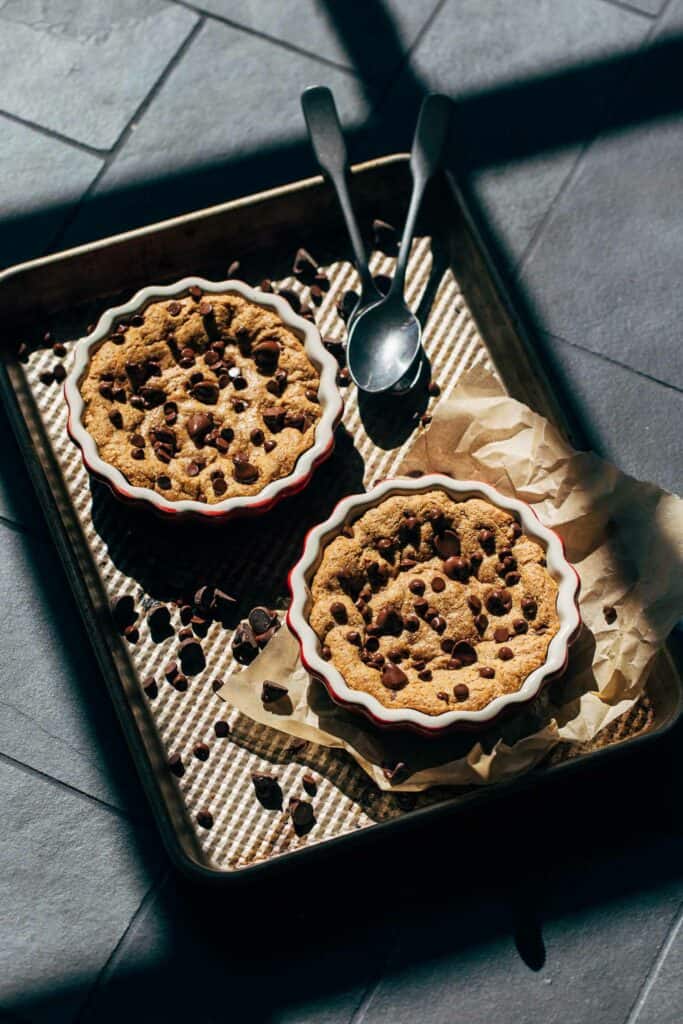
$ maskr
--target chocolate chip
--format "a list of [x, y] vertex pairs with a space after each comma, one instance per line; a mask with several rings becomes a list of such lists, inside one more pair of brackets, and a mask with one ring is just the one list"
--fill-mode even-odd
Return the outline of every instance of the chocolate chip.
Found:
[[506, 661], [512, 659], [514, 655], [512, 649], [506, 646], [499, 648], [498, 657], [502, 660]]
[[467, 685], [463, 683], [457, 683], [453, 688], [453, 693], [456, 699], [460, 702], [467, 700], [469, 696], [469, 689]]
[[495, 550], [495, 534], [491, 531], [487, 529], [484, 529], [479, 532], [478, 537], [479, 542], [482, 547], [488, 554]]
[[453, 638], [446, 637], [442, 639], [440, 646], [442, 650], [446, 653], [450, 653], [452, 652], [456, 642]]
[[141, 396], [137, 395], [133, 395], [130, 400], [130, 405], [137, 410], [141, 410], [145, 408], [145, 403]]
[[477, 614], [481, 611], [482, 605], [480, 598], [476, 595], [470, 594], [467, 599], [467, 602], [469, 607], [473, 613]]
[[67, 355], [67, 350], [65, 345], [60, 342], [56, 342], [52, 344], [52, 351], [57, 357], [62, 358]]
[[261, 699], [264, 705], [267, 705], [281, 700], [288, 695], [288, 687], [270, 680], [265, 680], [262, 685], [261, 695]]
[[66, 370], [62, 364], [55, 364], [52, 371], [54, 380], [60, 383], [65, 380], [67, 375]]
[[113, 602], [112, 607], [112, 614], [117, 627], [121, 632], [125, 627], [134, 623], [137, 618], [134, 599], [131, 595], [122, 595]]
[[197, 476], [200, 472], [200, 466], [196, 462], [192, 461], [187, 464], [186, 469], [186, 473], [188, 477], [192, 478]]
[[400, 571], [409, 571], [417, 565], [417, 561], [415, 559], [403, 557], [400, 561], [398, 566]]
[[331, 604], [330, 608], [330, 612], [335, 621], [341, 624], [347, 623], [348, 618], [347, 611], [345, 606], [342, 602], [336, 601]]
[[276, 366], [280, 353], [280, 345], [273, 339], [265, 339], [257, 344], [253, 349], [253, 357], [258, 368], [263, 370], [272, 369]]
[[279, 810], [282, 808], [283, 796], [280, 785], [276, 778], [262, 773], [257, 773], [252, 775], [252, 780], [255, 792], [257, 798], [264, 808], [272, 810]]
[[244, 454], [238, 454], [233, 457], [233, 475], [236, 481], [245, 484], [252, 484], [257, 480], [260, 474], [258, 468], [248, 461], [248, 457]]
[[513, 541], [518, 539], [522, 534], [522, 529], [521, 525], [517, 521], [513, 521], [510, 526], [510, 531], [511, 537]]
[[212, 689], [214, 693], [218, 693], [224, 686], [224, 682], [221, 678], [217, 678], [212, 681]]
[[142, 685], [143, 686], [143, 690], [149, 699], [155, 699], [158, 695], [158, 686], [156, 680], [153, 676], [149, 676], [144, 681]]
[[127, 625], [123, 630], [123, 635], [129, 643], [133, 645], [137, 643], [139, 639], [139, 631], [136, 625]]
[[310, 402], [314, 404], [319, 404], [319, 399], [318, 392], [313, 389], [306, 389], [305, 394], [306, 399]]
[[520, 573], [516, 571], [512, 571], [505, 574], [505, 582], [507, 586], [513, 586], [519, 583], [521, 578]]
[[438, 383], [434, 380], [430, 380], [428, 387], [428, 394], [432, 397], [438, 397], [441, 393], [441, 389]]
[[512, 604], [512, 597], [505, 589], [494, 589], [488, 595], [485, 600], [486, 608], [491, 614], [499, 616], [509, 612]]
[[226, 592], [219, 588], [215, 588], [211, 602], [210, 609], [213, 615], [220, 621], [224, 621], [226, 617], [232, 615], [236, 603], [236, 599]]
[[431, 582], [431, 586], [433, 591], [438, 593], [442, 592], [445, 588], [446, 584], [445, 580], [439, 576], [435, 576]]
[[602, 610], [605, 621], [608, 624], [612, 624], [616, 621], [617, 615], [617, 611], [614, 607], [609, 605], [605, 605]]
[[368, 652], [373, 653], [377, 652], [379, 648], [379, 639], [375, 636], [368, 636], [365, 643], [365, 647]]
[[303, 282], [309, 284], [315, 279], [318, 272], [318, 266], [316, 262], [309, 252], [304, 248], [299, 248], [295, 256], [292, 269], [292, 273]]
[[433, 630], [440, 634], [444, 632], [448, 623], [445, 618], [439, 614], [435, 614], [427, 617], [430, 619], [430, 625]]
[[492, 667], [486, 666], [482, 666], [479, 670], [479, 675], [484, 678], [488, 678], [489, 679], [495, 677], [495, 671]]
[[277, 617], [271, 610], [264, 606], [255, 606], [249, 613], [248, 618], [248, 622], [255, 635], [261, 634], [267, 631], [273, 625], [274, 621], [277, 622]]
[[227, 485], [226, 481], [221, 476], [212, 480], [212, 485], [214, 492], [217, 496], [221, 496], [226, 493], [227, 489]]
[[510, 630], [505, 626], [499, 626], [494, 629], [494, 639], [496, 643], [505, 643], [509, 639], [510, 635]]
[[285, 412], [284, 408], [272, 406], [264, 409], [262, 414], [264, 422], [270, 431], [275, 433], [281, 431], [284, 425]]
[[401, 689], [408, 684], [408, 677], [398, 666], [393, 663], [389, 662], [383, 666], [381, 677], [382, 684], [388, 689], [396, 691]]
[[411, 580], [408, 586], [410, 591], [415, 594], [420, 596], [424, 594], [426, 587], [425, 583], [422, 579], [416, 578]]
[[290, 409], [285, 412], [284, 425], [294, 429], [304, 430], [306, 425], [306, 420], [305, 415], [302, 411]]
[[307, 794], [311, 796], [315, 796], [317, 792], [317, 779], [310, 773], [305, 773], [302, 778], [302, 785]]
[[219, 391], [218, 385], [210, 381], [201, 380], [192, 386], [190, 393], [194, 399], [208, 405], [215, 405], [218, 399]]
[[191, 638], [193, 635], [193, 630], [189, 627], [184, 627], [179, 630], [178, 635], [179, 640], [183, 640]]
[[336, 383], [341, 387], [348, 387], [351, 382], [351, 377], [350, 372], [347, 368], [343, 368], [338, 371], [336, 378]]
[[198, 308], [199, 312], [202, 317], [206, 317], [211, 316], [213, 312], [213, 308], [212, 304], [209, 300], [205, 298], [200, 301]]
[[431, 681], [433, 677], [431, 669], [423, 669], [418, 672], [418, 678], [422, 681], [426, 682]]
[[178, 673], [178, 669], [177, 662], [171, 661], [165, 666], [164, 673], [166, 678], [170, 683]]
[[281, 288], [278, 293], [283, 298], [287, 301], [295, 313], [299, 312], [301, 308], [301, 301], [299, 295], [291, 289], [287, 288]]
[[203, 829], [210, 829], [213, 825], [214, 821], [213, 816], [208, 809], [202, 809], [197, 814], [197, 822]]
[[170, 478], [166, 475], [162, 475], [157, 478], [156, 483], [158, 487], [162, 490], [168, 490], [172, 487], [172, 482]]
[[395, 609], [385, 605], [379, 612], [377, 617], [376, 626], [380, 633], [390, 635], [399, 636], [403, 628], [403, 621], [399, 612]]
[[123, 419], [122, 415], [120, 411], [115, 409], [109, 413], [109, 419], [112, 425], [117, 429], [121, 429], [123, 426]]
[[203, 670], [205, 666], [205, 658], [201, 644], [195, 639], [188, 639], [181, 642], [179, 646], [179, 655], [181, 664], [183, 671], [189, 675], [193, 675]]
[[437, 534], [433, 539], [433, 546], [442, 559], [447, 559], [460, 555], [460, 541], [458, 535], [452, 530], [447, 529], [441, 534]]
[[147, 614], [147, 621], [153, 641], [158, 643], [172, 635], [173, 631], [170, 624], [171, 618], [169, 610], [166, 605], [160, 604], [152, 608]]
[[412, 614], [410, 614], [405, 617], [404, 622], [405, 629], [411, 632], [415, 632], [419, 630], [419, 620], [417, 616]]
[[473, 645], [467, 641], [459, 641], [454, 647], [452, 652], [453, 656], [459, 660], [464, 665], [469, 665], [474, 664], [477, 660], [477, 652]]
[[99, 384], [98, 389], [100, 395], [104, 398], [109, 401], [113, 401], [113, 389], [111, 383], [104, 381]]
[[41, 383], [47, 386], [53, 383], [54, 377], [52, 371], [47, 370], [39, 373], [39, 379]]
[[525, 619], [517, 619], [513, 620], [512, 625], [515, 633], [520, 634], [525, 634], [528, 630], [528, 624]]
[[169, 756], [168, 761], [168, 766], [173, 775], [177, 777], [182, 777], [186, 771], [181, 757], [177, 752]]
[[321, 649], [321, 657], [326, 661], [331, 660], [332, 655], [331, 650], [328, 645], [323, 645]]
[[232, 643], [232, 649], [235, 659], [242, 664], [250, 664], [259, 652], [259, 648], [252, 628], [248, 622], [241, 622], [237, 627], [233, 636]]
[[476, 616], [474, 620], [475, 625], [478, 631], [482, 633], [486, 630], [488, 623], [488, 619], [486, 615], [482, 614]]
[[182, 306], [180, 302], [176, 301], [170, 301], [167, 307], [168, 312], [171, 316], [175, 316], [179, 315], [182, 310]]
[[447, 703], [449, 702], [449, 698], [448, 694], [444, 691], [438, 691], [436, 694], [437, 699], [439, 699]]
[[172, 686], [179, 692], [185, 692], [188, 688], [188, 681], [186, 675], [181, 672], [177, 672], [170, 681]]
[[391, 224], [379, 219], [375, 219], [372, 224], [373, 236], [373, 247], [388, 255], [392, 256], [396, 255], [398, 248], [398, 239], [396, 230]]
[[312, 284], [310, 290], [310, 296], [312, 301], [314, 305], [319, 306], [322, 302], [324, 295], [323, 289], [317, 284]]
[[536, 600], [530, 597], [526, 597], [521, 599], [521, 607], [525, 618], [531, 620], [535, 618], [537, 613], [537, 605]]
[[227, 721], [221, 720], [217, 720], [214, 725], [214, 730], [216, 737], [221, 738], [227, 737], [230, 733], [230, 727]]
[[418, 616], [424, 618], [429, 608], [428, 602], [425, 598], [419, 597], [413, 604], [414, 609]]
[[443, 564], [443, 570], [449, 578], [464, 582], [469, 578], [471, 566], [469, 561], [466, 557], [461, 557], [456, 555], [448, 558]]
[[210, 754], [210, 747], [205, 743], [199, 742], [195, 744], [193, 750], [194, 756], [201, 761], [207, 761]]
[[361, 647], [362, 643], [361, 637], [359, 632], [355, 630], [347, 632], [346, 637], [347, 641], [354, 646]]
[[20, 362], [24, 364], [28, 362], [30, 353], [28, 345], [24, 342], [21, 342], [17, 348], [17, 357]]
[[308, 802], [294, 798], [290, 798], [288, 805], [288, 809], [295, 831], [298, 836], [302, 836], [308, 833], [312, 828], [316, 821], [312, 805]]
[[358, 293], [352, 290], [348, 290], [343, 293], [337, 305], [338, 316], [346, 323], [357, 306], [359, 299]]

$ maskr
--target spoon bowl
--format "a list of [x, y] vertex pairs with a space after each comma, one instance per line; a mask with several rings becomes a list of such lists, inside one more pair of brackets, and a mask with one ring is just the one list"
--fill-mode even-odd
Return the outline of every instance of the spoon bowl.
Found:
[[398, 390], [403, 378], [407, 376], [414, 377], [409, 372], [414, 362], [419, 362], [421, 327], [418, 320], [400, 296], [388, 297], [360, 312], [353, 322], [347, 348], [347, 361], [351, 375], [355, 383], [368, 393], [375, 394], [394, 388]]

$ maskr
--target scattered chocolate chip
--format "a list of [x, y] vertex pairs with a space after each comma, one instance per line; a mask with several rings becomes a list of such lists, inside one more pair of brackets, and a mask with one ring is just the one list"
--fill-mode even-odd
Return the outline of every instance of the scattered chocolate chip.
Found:
[[525, 618], [531, 620], [535, 618], [537, 613], [537, 604], [534, 598], [526, 597], [521, 599], [521, 607]]
[[47, 386], [53, 383], [54, 379], [54, 376], [51, 370], [42, 371], [39, 375], [39, 379], [41, 383]]
[[136, 625], [132, 624], [127, 626], [123, 630], [123, 635], [129, 643], [133, 645], [137, 643], [139, 639], [139, 631]]
[[471, 566], [467, 558], [455, 555], [447, 559], [443, 564], [443, 570], [449, 578], [464, 582], [469, 578]]
[[385, 634], [399, 636], [403, 628], [403, 621], [399, 612], [395, 609], [389, 606], [385, 606], [378, 612], [376, 624], [378, 630], [381, 634]]
[[259, 478], [259, 471], [257, 467], [249, 462], [247, 455], [240, 453], [233, 456], [233, 475], [236, 481], [245, 484], [252, 484]]
[[229, 723], [223, 720], [217, 720], [214, 725], [214, 730], [216, 737], [221, 738], [227, 737], [230, 733], [230, 728]]
[[288, 688], [282, 684], [269, 680], [265, 680], [262, 685], [261, 695], [261, 699], [264, 705], [272, 704], [282, 699], [288, 695]]
[[170, 681], [172, 686], [179, 692], [185, 692], [188, 688], [189, 683], [186, 675], [181, 672], [177, 672]]
[[318, 273], [318, 265], [310, 253], [304, 248], [299, 248], [296, 253], [292, 268], [293, 275], [306, 284], [311, 284], [315, 279]]
[[232, 649], [235, 659], [242, 664], [250, 664], [259, 652], [259, 648], [252, 628], [248, 622], [241, 622], [237, 627], [233, 636], [232, 643]]
[[193, 749], [194, 756], [198, 759], [202, 761], [208, 760], [210, 753], [210, 749], [207, 744], [202, 742], [197, 742]]
[[404, 617], [404, 623], [405, 629], [411, 632], [415, 632], [419, 630], [419, 620], [417, 616], [412, 614], [410, 614]]
[[291, 289], [287, 288], [283, 288], [277, 293], [287, 301], [295, 313], [299, 313], [301, 308], [301, 301], [299, 295]]
[[337, 311], [341, 319], [346, 323], [357, 306], [359, 299], [358, 293], [352, 290], [348, 290], [344, 292], [337, 305]]
[[445, 588], [446, 584], [445, 580], [441, 576], [436, 576], [432, 579], [431, 584], [432, 590], [437, 593], [443, 592]]
[[479, 668], [479, 673], [481, 677], [489, 679], [495, 677], [495, 670], [491, 667], [487, 666], [483, 666]]
[[609, 605], [605, 605], [602, 610], [604, 618], [607, 624], [612, 624], [616, 621], [617, 615], [617, 611], [614, 607]]
[[205, 659], [202, 647], [198, 640], [194, 639], [188, 639], [181, 642], [179, 646], [179, 655], [182, 668], [185, 673], [189, 675], [194, 675], [203, 670], [205, 666]]
[[193, 630], [187, 626], [180, 629], [178, 633], [178, 639], [182, 641], [183, 640], [191, 638], [193, 635]]
[[52, 344], [52, 350], [55, 356], [62, 358], [66, 356], [67, 352], [66, 346], [60, 342], [56, 342]]
[[438, 397], [441, 393], [441, 389], [438, 383], [434, 380], [430, 380], [428, 387], [428, 394], [432, 397]]
[[59, 363], [54, 366], [52, 371], [53, 377], [56, 382], [60, 383], [64, 381], [67, 375], [65, 367]]
[[197, 822], [203, 829], [210, 829], [213, 825], [214, 821], [213, 816], [208, 809], [202, 809], [197, 814]]
[[491, 614], [499, 616], [509, 612], [512, 604], [512, 597], [505, 589], [494, 589], [488, 595], [485, 600], [486, 608]]
[[224, 682], [221, 678], [217, 678], [212, 681], [212, 689], [214, 693], [218, 693], [224, 686]]
[[302, 778], [302, 785], [307, 794], [311, 796], [315, 796], [317, 792], [317, 779], [310, 773], [305, 773]]
[[420, 422], [422, 426], [426, 427], [432, 422], [432, 417], [429, 413], [425, 413], [420, 416]]
[[210, 381], [202, 380], [193, 385], [190, 393], [196, 400], [208, 405], [215, 405], [218, 400], [219, 392], [218, 385]]
[[422, 681], [428, 682], [432, 680], [432, 671], [429, 669], [423, 669], [418, 672], [418, 678]]
[[168, 766], [173, 775], [177, 777], [182, 777], [186, 771], [181, 757], [177, 752], [169, 756], [168, 761]]
[[398, 239], [396, 230], [391, 224], [379, 219], [375, 219], [372, 224], [373, 234], [373, 247], [388, 255], [392, 256], [396, 255], [398, 248]]
[[312, 805], [308, 802], [294, 798], [290, 798], [288, 805], [288, 809], [295, 831], [298, 836], [302, 836], [308, 833], [312, 828], [316, 820]]
[[410, 581], [409, 585], [409, 590], [414, 594], [420, 596], [424, 594], [426, 587], [425, 582], [421, 579], [417, 578]]
[[198, 285], [194, 285], [189, 287], [188, 291], [191, 297], [195, 299], [195, 300], [199, 300], [202, 296], [202, 290]]
[[343, 368], [338, 371], [336, 378], [337, 386], [344, 387], [348, 387], [351, 382], [351, 377], [350, 372], [347, 368]]
[[170, 683], [178, 673], [178, 667], [177, 662], [171, 661], [165, 666], [164, 673], [166, 678]]
[[134, 623], [137, 618], [134, 599], [131, 595], [122, 595], [113, 602], [111, 610], [117, 628], [121, 632], [125, 627]]
[[513, 620], [512, 625], [515, 633], [520, 634], [525, 634], [528, 630], [528, 624], [525, 619], [517, 619]]
[[440, 634], [444, 632], [448, 623], [445, 618], [439, 614], [435, 614], [427, 617], [429, 618], [431, 628], [436, 632]]
[[153, 676], [149, 676], [144, 681], [142, 685], [143, 686], [143, 690], [149, 699], [155, 699], [158, 694], [158, 686], [156, 680]]
[[153, 641], [158, 643], [172, 635], [171, 618], [169, 610], [166, 605], [160, 604], [153, 607], [147, 614], [147, 621]]
[[395, 691], [403, 688], [408, 682], [408, 677], [398, 666], [389, 662], [384, 665], [382, 671], [381, 680], [383, 685], [387, 688]]
[[282, 809], [283, 797], [282, 791], [279, 783], [276, 778], [262, 773], [257, 773], [252, 775], [252, 780], [257, 798], [264, 808], [272, 810], [278, 810]]
[[512, 649], [506, 646], [499, 648], [498, 657], [502, 660], [506, 661], [512, 659], [514, 655]]
[[456, 699], [460, 702], [467, 700], [469, 696], [469, 689], [467, 685], [463, 683], [457, 683], [453, 689], [453, 693]]
[[505, 626], [499, 626], [494, 629], [494, 639], [496, 643], [505, 643], [509, 639], [510, 635], [509, 629]]
[[310, 292], [310, 296], [312, 301], [314, 305], [319, 306], [322, 302], [324, 295], [323, 289], [315, 283], [311, 285]]

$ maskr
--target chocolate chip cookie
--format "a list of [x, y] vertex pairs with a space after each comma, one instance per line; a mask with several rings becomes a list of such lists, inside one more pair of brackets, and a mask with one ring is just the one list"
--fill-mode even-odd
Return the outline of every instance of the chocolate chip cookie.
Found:
[[547, 569], [543, 547], [523, 533], [519, 523], [507, 512], [480, 498], [455, 501], [439, 489], [421, 493], [391, 497], [363, 514], [327, 545], [313, 581], [310, 623], [321, 641], [322, 656], [336, 666], [350, 688], [370, 693], [386, 707], [414, 709], [434, 716], [452, 709], [479, 710], [498, 696], [519, 690], [530, 673], [544, 663], [551, 640], [558, 630], [557, 585]]

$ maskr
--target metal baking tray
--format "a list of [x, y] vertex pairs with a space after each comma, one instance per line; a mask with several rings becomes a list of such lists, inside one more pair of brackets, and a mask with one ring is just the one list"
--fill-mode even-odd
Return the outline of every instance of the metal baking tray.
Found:
[[[89, 479], [65, 431], [65, 406], [60, 386], [41, 384], [40, 374], [55, 364], [55, 356], [41, 340], [47, 330], [70, 350], [104, 309], [148, 284], [161, 284], [191, 274], [222, 280], [234, 258], [241, 261], [240, 275], [253, 284], [266, 277], [306, 294], [290, 275], [295, 250], [303, 244], [328, 271], [332, 286], [314, 315], [324, 337], [341, 338], [345, 328], [336, 311], [337, 300], [356, 280], [331, 190], [320, 178], [312, 178], [17, 266], [0, 274], [4, 401], [165, 844], [174, 862], [190, 876], [217, 883], [304, 859], [400, 825], [489, 800], [495, 795], [546, 779], [662, 734], [681, 715], [681, 677], [672, 646], [658, 657], [642, 701], [585, 747], [557, 746], [543, 764], [519, 781], [481, 788], [433, 790], [419, 796], [380, 793], [348, 755], [307, 744], [303, 749], [284, 734], [257, 724], [225, 705], [215, 694], [211, 682], [234, 671], [228, 633], [215, 623], [204, 642], [208, 668], [181, 694], [164, 682], [163, 667], [174, 655], [174, 639], [155, 645], [143, 626], [139, 643], [132, 647], [116, 632], [109, 609], [113, 596], [133, 593], [139, 609], [184, 583], [219, 583], [238, 598], [238, 615], [258, 603], [283, 607], [286, 572], [298, 553], [306, 528], [325, 517], [337, 499], [390, 474], [421, 424], [425, 395], [395, 403], [359, 401], [354, 388], [346, 389], [346, 409], [335, 452], [302, 494], [286, 500], [265, 517], [208, 529], [164, 523], [117, 503], [107, 490]], [[496, 372], [509, 392], [566, 429], [562, 399], [549, 384], [504, 293], [463, 195], [451, 178], [435, 182], [427, 196], [409, 266], [408, 293], [425, 319], [425, 348], [445, 397], [465, 369], [481, 363]], [[395, 155], [356, 166], [351, 187], [361, 223], [368, 227], [373, 217], [401, 224], [411, 188], [407, 156]], [[315, 827], [305, 836], [297, 836], [286, 813], [265, 810], [255, 799], [251, 774], [265, 771], [276, 774], [286, 795], [303, 796], [301, 776], [310, 771], [318, 778]], [[375, 251], [372, 272], [390, 275], [393, 260]], [[140, 682], [153, 673], [160, 684], [157, 698], [147, 699]], [[186, 773], [178, 779], [167, 768], [172, 753], [181, 753]], [[23, 339], [32, 343], [27, 365], [11, 355]], [[214, 814], [213, 828], [201, 829], [195, 817], [205, 806]], [[191, 754], [198, 741], [210, 744], [210, 758], [202, 762]], [[212, 726], [220, 719], [230, 722], [230, 736], [217, 739]]]

